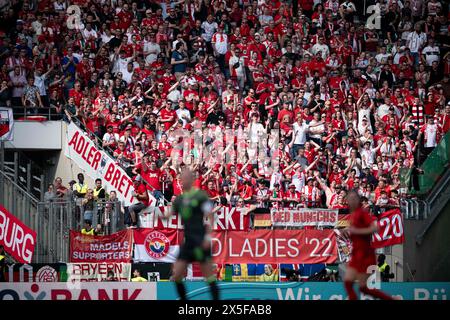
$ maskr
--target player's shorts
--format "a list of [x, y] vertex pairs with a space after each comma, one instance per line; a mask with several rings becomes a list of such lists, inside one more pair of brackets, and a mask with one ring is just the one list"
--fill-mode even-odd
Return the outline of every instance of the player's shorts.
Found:
[[181, 246], [180, 250], [179, 259], [186, 261], [189, 263], [194, 262], [201, 262], [199, 263], [205, 262], [211, 259], [211, 250], [209, 249], [205, 250], [202, 246], [201, 244], [190, 244], [186, 243]]
[[352, 253], [352, 254], [351, 258], [348, 264], [348, 266], [354, 269], [359, 273], [369, 273], [368, 268], [371, 266], [376, 265], [376, 257], [374, 253], [369, 253], [362, 251], [358, 251], [360, 252]]

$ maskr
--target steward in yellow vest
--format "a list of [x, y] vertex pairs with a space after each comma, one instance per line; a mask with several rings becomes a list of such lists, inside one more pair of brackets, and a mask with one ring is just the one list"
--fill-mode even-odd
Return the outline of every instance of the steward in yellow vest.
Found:
[[142, 277], [139, 270], [137, 269], [135, 269], [133, 273], [133, 278], [130, 280], [133, 282], [147, 282], [148, 280], [146, 278]]
[[98, 178], [98, 179], [95, 180], [95, 187], [93, 191], [95, 200], [102, 199], [100, 200], [105, 200], [107, 197], [105, 189], [102, 186], [102, 180]]
[[379, 272], [380, 272], [381, 280], [383, 282], [389, 282], [391, 278], [392, 279], [394, 278], [394, 274], [390, 272], [390, 267], [385, 261], [386, 257], [384, 254], [380, 254], [377, 259], [378, 264], [377, 264]]
[[85, 220], [85, 228], [84, 228], [81, 230], [81, 234], [85, 235], [89, 235], [93, 236], [96, 235], [96, 230], [92, 228], [91, 222], [89, 220]]
[[84, 198], [87, 193], [88, 189], [88, 187], [86, 183], [84, 183], [84, 175], [81, 173], [80, 172], [77, 176], [78, 180], [78, 183], [75, 183], [73, 192], [74, 194], [77, 198]]

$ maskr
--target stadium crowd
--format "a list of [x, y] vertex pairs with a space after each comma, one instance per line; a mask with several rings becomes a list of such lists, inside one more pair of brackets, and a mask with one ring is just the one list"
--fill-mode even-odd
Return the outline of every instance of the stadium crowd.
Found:
[[[197, 187], [204, 188], [212, 200], [237, 206], [251, 205], [263, 210], [273, 207], [320, 207], [346, 209], [345, 194], [349, 189], [357, 189], [367, 203], [382, 207], [399, 205], [399, 198], [407, 196], [408, 186], [401, 186], [400, 173], [403, 168], [418, 168], [450, 129], [450, 56], [448, 48], [448, 3], [436, 0], [369, 1], [315, 0], [248, 0], [112, 1], [19, 1], [15, 0], [1, 11], [0, 44], [0, 106], [13, 106], [18, 113], [25, 111], [28, 116], [46, 112], [53, 119], [73, 121], [90, 133], [132, 176], [138, 176], [135, 187], [144, 184], [155, 197], [169, 202], [182, 192], [178, 175], [186, 165], [197, 171]], [[364, 10], [373, 3], [379, 11], [379, 16], [367, 14]], [[77, 5], [81, 10], [71, 12], [70, 5]]]

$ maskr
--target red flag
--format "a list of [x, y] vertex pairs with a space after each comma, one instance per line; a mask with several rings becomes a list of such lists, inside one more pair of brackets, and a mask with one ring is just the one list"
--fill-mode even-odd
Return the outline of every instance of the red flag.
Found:
[[31, 263], [36, 243], [36, 232], [21, 222], [21, 221], [2, 206], [0, 204], [0, 245], [2, 245], [7, 253], [14, 257], [19, 263]]
[[393, 209], [387, 211], [383, 213], [377, 217], [378, 231], [372, 235], [372, 246], [375, 248], [379, 248], [393, 245], [398, 244], [402, 244], [404, 241], [404, 232], [402, 216], [400, 209]]
[[133, 235], [132, 230], [123, 230], [113, 234], [105, 236], [98, 236], [84, 235], [79, 232], [70, 230], [70, 262], [89, 262], [93, 263], [102, 262], [130, 262], [132, 257], [132, 247]]

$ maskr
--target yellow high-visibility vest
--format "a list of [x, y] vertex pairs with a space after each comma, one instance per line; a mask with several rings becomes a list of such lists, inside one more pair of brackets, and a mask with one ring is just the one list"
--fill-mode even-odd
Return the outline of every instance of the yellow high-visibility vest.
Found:
[[104, 190], [103, 187], [99, 189], [100, 190], [94, 189], [93, 192], [94, 198], [98, 198], [99, 193], [103, 190]]
[[6, 258], [5, 257], [4, 255], [0, 255], [0, 261], [1, 261]]
[[75, 186], [77, 192], [81, 194], [86, 194], [88, 190], [88, 188], [87, 184], [85, 184], [81, 185], [80, 183], [76, 183]]
[[380, 272], [384, 272], [386, 268], [388, 265], [385, 261], [385, 263], [383, 265], [378, 267], [378, 268]]
[[131, 281], [134, 282], [147, 282], [147, 279], [146, 279], [142, 277], [134, 277], [136, 278], [132, 278]]
[[92, 227], [89, 231], [84, 228], [81, 230], [81, 234], [86, 235], [93, 235], [91, 236], [95, 235], [94, 230]]

